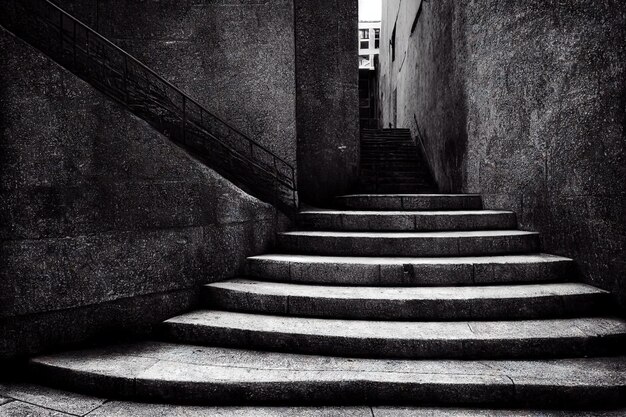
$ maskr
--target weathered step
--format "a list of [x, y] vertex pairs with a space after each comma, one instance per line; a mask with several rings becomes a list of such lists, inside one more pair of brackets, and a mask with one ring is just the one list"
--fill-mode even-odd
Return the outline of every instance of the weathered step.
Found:
[[480, 195], [464, 194], [356, 194], [352, 195], [339, 196], [336, 200], [340, 207], [359, 210], [469, 210], [482, 208], [482, 200]]
[[387, 320], [450, 320], [473, 319], [527, 319], [591, 315], [603, 312], [609, 303], [608, 292], [585, 284], [569, 283], [460, 287], [411, 287], [407, 288], [330, 286], [308, 285], [235, 279], [227, 281], [209, 284], [204, 287], [204, 297], [207, 307], [223, 310], [310, 317]]
[[422, 185], [410, 184], [406, 185], [400, 184], [384, 184], [378, 185], [358, 184], [355, 189], [356, 192], [373, 193], [429, 193], [437, 191], [436, 187], [429, 185]]
[[474, 361], [439, 360], [380, 360], [311, 356], [149, 342], [136, 344], [70, 352], [39, 357], [31, 360], [30, 367], [40, 381], [99, 396], [167, 403], [177, 402], [201, 404], [278, 404], [341, 405], [345, 404], [484, 405], [515, 407], [595, 406], [608, 407], [623, 404], [626, 385], [626, 357], [509, 361], [504, 360]]
[[294, 317], [207, 310], [201, 310], [174, 317], [165, 321], [161, 327], [164, 337], [170, 340], [185, 343], [339, 356], [385, 358], [496, 358], [564, 357], [594, 355], [613, 353], [617, 347], [626, 342], [626, 322], [620, 319], [608, 317], [511, 321], [461, 321], [439, 322], [375, 321]]
[[464, 256], [533, 253], [539, 250], [539, 233], [515, 230], [499, 230], [495, 231], [459, 231], [437, 232], [353, 232], [331, 231], [295, 231], [278, 234], [278, 246], [281, 250], [292, 253], [341, 256]]
[[256, 278], [285, 282], [342, 285], [385, 286], [445, 286], [551, 282], [577, 280], [576, 266], [572, 259], [546, 254], [517, 255], [482, 257], [417, 258], [397, 257], [344, 257], [282, 254], [268, 254], [248, 258], [248, 274]]
[[478, 210], [464, 211], [348, 211], [315, 209], [303, 211], [298, 215], [298, 224], [301, 228], [323, 230], [366, 231], [424, 231], [477, 230], [514, 229], [517, 225], [515, 213], [508, 211]]

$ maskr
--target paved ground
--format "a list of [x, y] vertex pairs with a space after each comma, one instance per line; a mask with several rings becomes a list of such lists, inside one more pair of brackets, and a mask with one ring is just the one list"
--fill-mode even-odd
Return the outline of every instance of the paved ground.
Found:
[[369, 407], [279, 408], [260, 407], [256, 408], [175, 406], [169, 405], [136, 403], [116, 401], [52, 389], [36, 385], [17, 383], [0, 383], [0, 417], [66, 417], [70, 416], [109, 417], [162, 417], [169, 416], [192, 417], [216, 416], [251, 417], [284, 417], [288, 416], [309, 417], [332, 417], [336, 416], [357, 417], [479, 417], [572, 417], [576, 416], [593, 417], [618, 417], [626, 415], [626, 410], [577, 412], [555, 411], [474, 410], [466, 409], [404, 408]]

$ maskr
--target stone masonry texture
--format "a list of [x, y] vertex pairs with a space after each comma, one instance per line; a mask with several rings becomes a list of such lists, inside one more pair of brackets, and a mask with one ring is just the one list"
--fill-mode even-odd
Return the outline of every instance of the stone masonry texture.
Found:
[[[394, 111], [398, 127], [409, 127], [415, 136], [418, 125], [424, 139], [427, 156], [441, 191], [479, 192], [484, 195], [486, 208], [512, 209], [518, 213], [521, 227], [541, 232], [544, 251], [575, 258], [585, 281], [612, 291], [624, 307], [626, 303], [626, 223], [624, 215], [626, 211], [626, 2], [606, 0], [591, 3], [580, 0], [564, 1], [451, 1], [421, 2], [421, 13], [413, 32], [412, 28], [420, 2], [384, 0], [381, 50], [381, 107], [384, 125], [394, 122]], [[395, 60], [391, 59], [389, 40], [395, 24], [396, 28]], [[397, 104], [394, 110], [394, 90]]]
[[0, 359], [33, 353], [100, 335], [106, 331], [143, 328], [188, 309], [195, 303], [200, 284], [231, 277], [242, 269], [246, 256], [268, 251], [282, 218], [272, 207], [247, 195], [211, 170], [196, 161], [150, 127], [38, 52], [3, 29], [0, 33], [0, 167]]
[[345, 193], [356, 179], [359, 159], [358, 70], [358, 42], [357, 38], [358, 4], [357, 0], [295, 0], [296, 83], [297, 93], [296, 105], [298, 142], [297, 146], [300, 196], [306, 202], [320, 204], [337, 195]]
[[293, 0], [274, 0], [270, 2], [255, 0], [157, 0], [137, 1], [59, 0], [58, 4], [137, 58], [202, 104], [211, 111], [295, 166], [296, 159], [294, 24]]

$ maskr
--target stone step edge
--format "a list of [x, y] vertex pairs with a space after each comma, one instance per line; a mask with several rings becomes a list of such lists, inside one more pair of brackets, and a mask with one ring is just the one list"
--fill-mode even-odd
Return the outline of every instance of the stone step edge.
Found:
[[347, 285], [362, 286], [375, 285], [389, 287], [397, 287], [412, 286], [419, 282], [420, 286], [446, 286], [497, 285], [532, 282], [560, 282], [579, 277], [574, 259], [541, 253], [518, 255], [480, 256], [468, 257], [366, 257], [315, 255], [298, 255], [283, 253], [268, 253], [247, 258], [247, 275], [257, 279], [273, 281], [311, 283], [329, 285]]
[[374, 286], [356, 286], [290, 283], [256, 280], [243, 277], [204, 285], [202, 291], [204, 304], [207, 308], [275, 315], [366, 320], [461, 320], [528, 319], [585, 316], [604, 314], [610, 310], [609, 292], [581, 283], [522, 284], [490, 286], [448, 286], [444, 287], [412, 286], [397, 288]]
[[[463, 406], [488, 405], [514, 407], [552, 407], [599, 406], [603, 408], [623, 406], [625, 401], [626, 378], [623, 371], [626, 357], [583, 359], [529, 360], [519, 361], [457, 361], [451, 360], [431, 361], [388, 361], [326, 357], [262, 352], [151, 342], [144, 342], [125, 347], [110, 347], [57, 354], [30, 359], [30, 367], [33, 377], [48, 384], [95, 395], [160, 402], [237, 405], [282, 404], [343, 405], [366, 404], [372, 406], [388, 404]], [[185, 362], [175, 357], [190, 358]]]
[[626, 321], [615, 317], [580, 317], [565, 319], [503, 320], [415, 321], [393, 321], [311, 318], [209, 310], [198, 310], [165, 320], [160, 329], [166, 339], [184, 343], [219, 346], [255, 348], [261, 350], [274, 350], [334, 356], [347, 356], [384, 359], [405, 358], [460, 359], [574, 357], [613, 354], [626, 342]]

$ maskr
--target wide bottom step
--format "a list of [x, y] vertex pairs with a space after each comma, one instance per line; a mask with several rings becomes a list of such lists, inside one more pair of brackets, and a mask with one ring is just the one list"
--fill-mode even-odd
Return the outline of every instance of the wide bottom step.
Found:
[[554, 407], [599, 406], [606, 407], [623, 405], [626, 389], [626, 357], [584, 359], [477, 361], [437, 360], [419, 361], [358, 359], [287, 354], [148, 342], [39, 357], [30, 361], [35, 378], [66, 388], [104, 396], [165, 402], [208, 404], [313, 404], [317, 405], [384, 404], [474, 405], [504, 405], [508, 407]]

